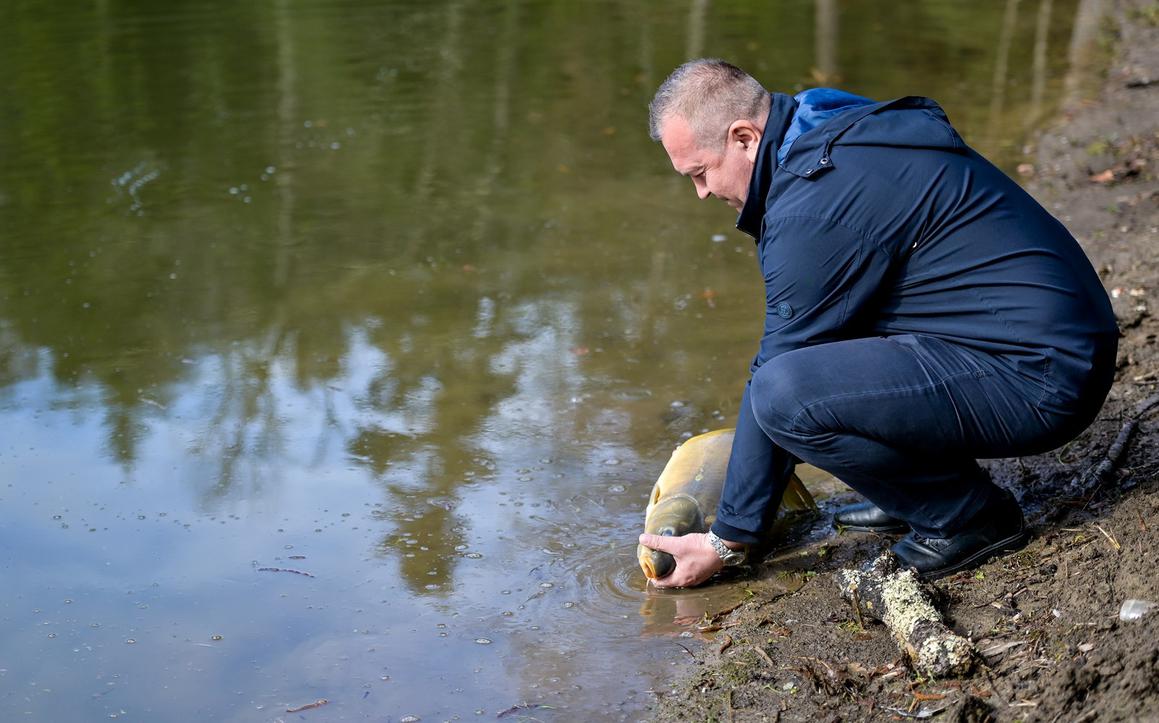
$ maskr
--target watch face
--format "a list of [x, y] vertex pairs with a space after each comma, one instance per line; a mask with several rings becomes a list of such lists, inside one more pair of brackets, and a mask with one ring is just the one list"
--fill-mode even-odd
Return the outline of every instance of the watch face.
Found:
[[726, 566], [739, 565], [743, 563], [746, 556], [743, 552], [730, 550], [728, 554], [722, 558]]

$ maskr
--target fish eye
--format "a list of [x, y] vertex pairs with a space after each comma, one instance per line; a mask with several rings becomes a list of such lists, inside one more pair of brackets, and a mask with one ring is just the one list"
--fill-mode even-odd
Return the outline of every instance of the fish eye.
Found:
[[666, 526], [659, 529], [657, 534], [661, 536], [675, 536], [676, 532], [673, 526]]

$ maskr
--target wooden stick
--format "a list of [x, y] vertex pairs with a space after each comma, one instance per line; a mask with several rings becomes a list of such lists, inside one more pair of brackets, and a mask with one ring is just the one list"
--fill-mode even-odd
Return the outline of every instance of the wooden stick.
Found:
[[838, 574], [839, 585], [844, 597], [857, 605], [860, 612], [886, 624], [895, 640], [919, 673], [935, 677], [963, 677], [971, 671], [975, 662], [975, 652], [972, 643], [948, 629], [912, 570], [899, 570], [897, 559], [888, 551], [873, 562], [867, 570], [841, 570]]
[[1159, 393], [1145, 399], [1137, 405], [1125, 422], [1104, 456], [1093, 469], [1072, 479], [1068, 486], [1077, 497], [1088, 496], [1084, 509], [1090, 502], [1099, 488], [1110, 479], [1120, 463], [1123, 455], [1138, 425], [1140, 419], [1159, 405]]

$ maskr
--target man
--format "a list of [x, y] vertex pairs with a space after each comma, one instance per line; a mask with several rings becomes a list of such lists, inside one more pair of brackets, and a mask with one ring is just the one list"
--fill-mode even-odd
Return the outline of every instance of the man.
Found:
[[715, 195], [739, 211], [737, 228], [754, 238], [766, 289], [766, 326], [742, 397], [722, 500], [710, 532], [676, 537], [641, 536], [640, 543], [675, 555], [677, 566], [658, 586], [698, 585], [726, 565], [744, 562], [745, 550], [769, 530], [792, 467], [802, 460], [830, 472], [862, 494], [869, 502], [839, 510], [834, 523], [856, 531], [911, 531], [891, 549], [926, 579], [950, 574], [1026, 545], [1028, 535], [1020, 508], [1010, 493], [993, 484], [976, 459], [1042, 453], [1072, 439], [1095, 418], [1113, 379], [1118, 333], [1107, 295], [1084, 253], [1064, 227], [1000, 171], [964, 144], [936, 103], [916, 96], [878, 103], [830, 88], [809, 90], [792, 97], [768, 92], [743, 71], [720, 60], [695, 60], [675, 69], [650, 104], [652, 138], [661, 142], [677, 173], [690, 177], [701, 200]]

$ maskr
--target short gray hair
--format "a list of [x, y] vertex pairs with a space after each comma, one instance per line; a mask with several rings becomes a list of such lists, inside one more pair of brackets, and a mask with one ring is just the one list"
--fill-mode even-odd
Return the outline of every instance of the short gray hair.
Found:
[[733, 121], [744, 119], [762, 125], [769, 110], [769, 92], [751, 76], [739, 68], [722, 60], [712, 58], [691, 60], [676, 68], [660, 86], [649, 106], [650, 136], [655, 141], [661, 141], [660, 127], [663, 121], [674, 114], [688, 121], [699, 147], [710, 148], [725, 141], [724, 134]]

